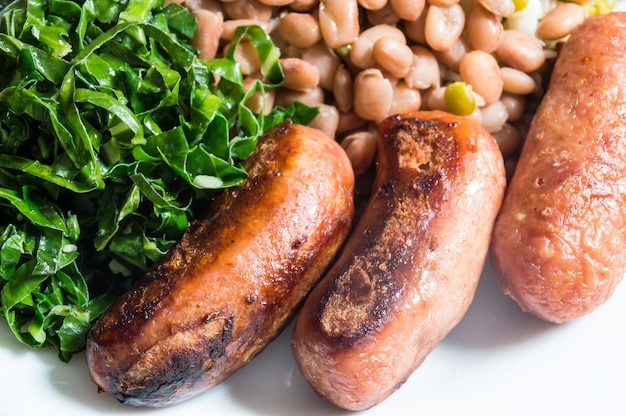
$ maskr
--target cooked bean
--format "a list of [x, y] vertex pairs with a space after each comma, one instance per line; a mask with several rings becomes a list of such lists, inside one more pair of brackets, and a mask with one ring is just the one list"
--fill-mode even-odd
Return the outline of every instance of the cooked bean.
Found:
[[294, 1], [295, 0], [258, 0], [262, 3], [271, 6], [283, 6], [288, 5]]
[[395, 26], [383, 24], [371, 27], [362, 32], [357, 39], [352, 45], [350, 51], [350, 61], [357, 67], [363, 69], [370, 68], [376, 66], [376, 62], [374, 59], [372, 50], [375, 42], [384, 37], [395, 39], [397, 42], [406, 44], [406, 40], [405, 36], [401, 30]]
[[342, 147], [346, 152], [351, 163], [355, 175], [359, 175], [366, 171], [373, 163], [376, 151], [376, 136], [369, 131], [360, 131], [348, 135], [342, 139], [340, 143]]
[[242, 19], [248, 19], [263, 22], [268, 22], [272, 16], [272, 7], [263, 3], [258, 0], [235, 0], [235, 1], [224, 3], [223, 8], [225, 13], [229, 19], [237, 20]]
[[501, 67], [500, 72], [503, 82], [503, 87], [504, 91], [514, 94], [528, 94], [532, 93], [536, 90], [537, 86], [534, 79], [526, 73], [514, 68], [508, 67]]
[[319, 7], [319, 20], [322, 36], [327, 45], [331, 48], [339, 48], [350, 44], [359, 37], [360, 28], [358, 19], [359, 15], [357, 0], [344, 0], [340, 1], [334, 0], [321, 0]]
[[289, 6], [290, 9], [294, 11], [301, 12], [309, 11], [318, 6], [319, 4], [319, 0], [294, 0]]
[[512, 15], [516, 10], [516, 8], [514, 0], [478, 0], [486, 9], [495, 14], [499, 16], [506, 17]]
[[279, 61], [284, 73], [284, 81], [283, 86], [295, 90], [307, 90], [318, 86], [319, 82], [319, 69], [301, 58], [281, 58]]
[[545, 57], [542, 46], [537, 39], [526, 33], [518, 30], [508, 29], [503, 32], [503, 38], [495, 52], [496, 57], [501, 61], [503, 65], [512, 67], [528, 73], [536, 70], [542, 66], [545, 61]]
[[413, 53], [413, 60], [409, 71], [405, 77], [405, 80], [409, 86], [413, 88], [424, 89], [434, 87], [438, 87], [440, 84], [440, 70], [438, 61], [432, 52], [424, 46], [415, 45], [410, 47], [410, 48]]
[[324, 92], [322, 88], [318, 87], [303, 91], [293, 90], [283, 87], [277, 91], [275, 99], [275, 104], [283, 107], [287, 107], [295, 101], [298, 101], [309, 106], [318, 106], [324, 103]]
[[455, 72], [459, 72], [459, 65], [461, 60], [464, 55], [472, 49], [465, 37], [460, 37], [450, 48], [444, 51], [433, 51], [434, 54], [437, 60], [444, 66]]
[[368, 22], [372, 25], [376, 25], [385, 24], [394, 25], [400, 22], [400, 17], [394, 12], [389, 3], [387, 3], [384, 7], [378, 10], [366, 10], [366, 17]]
[[341, 65], [337, 70], [335, 75], [332, 92], [338, 109], [342, 112], [347, 112], [351, 110], [353, 106], [354, 95], [353, 94], [353, 81], [352, 76], [345, 66]]
[[435, 6], [442, 7], [448, 7], [454, 4], [459, 3], [459, 0], [428, 0], [428, 3]]
[[560, 39], [568, 35], [586, 19], [587, 13], [586, 9], [580, 5], [575, 3], [560, 3], [554, 8], [547, 12], [545, 16], [539, 21], [536, 31], [536, 35], [541, 39], [546, 40], [555, 40]]
[[464, 55], [460, 62], [459, 69], [461, 80], [471, 85], [475, 92], [482, 96], [487, 104], [491, 104], [499, 99], [503, 90], [503, 82], [498, 63], [496, 59], [489, 53], [479, 50], [474, 50]]
[[517, 122], [521, 120], [525, 113], [526, 107], [526, 96], [522, 95], [508, 93], [505, 91], [502, 95], [500, 100], [505, 106], [509, 115], [507, 121], [512, 122]]
[[414, 57], [412, 50], [407, 46], [406, 42], [401, 42], [391, 37], [382, 37], [375, 42], [372, 48], [372, 56], [377, 64], [394, 77], [401, 78], [408, 74]]
[[481, 124], [488, 132], [493, 133], [501, 130], [508, 119], [508, 115], [505, 104], [500, 101], [497, 101], [490, 104], [480, 108], [481, 110]]
[[212, 59], [216, 57], [219, 47], [220, 38], [223, 28], [223, 14], [201, 9], [197, 9], [192, 12], [198, 21], [198, 27], [191, 43], [199, 52], [199, 57], [203, 59]]
[[322, 42], [320, 42], [303, 51], [301, 57], [312, 65], [318, 68], [319, 74], [320, 74], [319, 85], [326, 90], [332, 90], [336, 71], [341, 64], [341, 61], [337, 55], [326, 45]]
[[316, 128], [322, 131], [332, 138], [336, 138], [335, 137], [337, 133], [337, 129], [339, 122], [339, 113], [336, 107], [328, 104], [322, 104], [318, 106], [319, 110], [318, 114], [309, 124], [310, 127]]
[[425, 26], [425, 36], [427, 44], [433, 49], [438, 51], [442, 51], [450, 49], [460, 36], [463, 31], [465, 20], [465, 15], [462, 7], [459, 3], [446, 8], [434, 6], [430, 6], [427, 11]]
[[446, 87], [440, 86], [425, 91], [422, 97], [422, 107], [427, 110], [438, 110], [447, 111], [445, 100], [445, 93]]
[[369, 68], [358, 73], [355, 78], [354, 85], [354, 110], [360, 117], [367, 120], [378, 121], [388, 114], [393, 98], [393, 89], [389, 80], [385, 78], [379, 69]]
[[520, 148], [522, 143], [522, 138], [519, 130], [509, 123], [505, 123], [502, 128], [498, 131], [493, 133], [493, 137], [494, 137], [497, 143], [504, 158], [506, 158], [517, 152]]
[[395, 12], [400, 18], [405, 20], [410, 21], [417, 19], [423, 11], [425, 7], [425, 0], [389, 0], [390, 5]]
[[411, 88], [405, 81], [401, 81], [393, 87], [393, 97], [391, 107], [389, 111], [389, 115], [405, 113], [416, 111], [420, 109], [421, 105], [421, 93], [419, 89]]
[[478, 49], [490, 53], [495, 51], [502, 39], [503, 27], [500, 17], [484, 8], [479, 2], [474, 2], [468, 11], [465, 28], [468, 40], [474, 49]]
[[428, 8], [428, 4], [426, 4], [423, 11], [417, 19], [404, 21], [404, 31], [407, 38], [421, 45], [426, 45], [425, 28], [427, 12]]
[[307, 48], [312, 46], [321, 40], [321, 33], [317, 19], [310, 14], [306, 13], [289, 12], [281, 16], [278, 25], [278, 30], [280, 37], [291, 45], [300, 48]]
[[346, 112], [339, 112], [339, 123], [337, 129], [338, 134], [349, 132], [361, 128], [369, 123], [369, 121], [365, 120], [357, 115], [353, 110]]
[[388, 2], [388, 0], [357, 0], [358, 4], [362, 7], [367, 10], [379, 10], [385, 6]]

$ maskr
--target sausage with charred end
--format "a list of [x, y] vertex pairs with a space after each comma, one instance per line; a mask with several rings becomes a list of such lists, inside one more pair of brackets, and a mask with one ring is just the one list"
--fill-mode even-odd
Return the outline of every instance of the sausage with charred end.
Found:
[[616, 12], [589, 18], [572, 35], [560, 51], [545, 95], [531, 123], [523, 149], [494, 229], [491, 258], [502, 289], [526, 311], [544, 320], [559, 323], [570, 321], [594, 310], [607, 300], [626, 271], [626, 100], [626, 61], [623, 54], [626, 47], [626, 13]]
[[435, 347], [463, 317], [473, 298], [486, 257], [493, 223], [501, 203], [506, 183], [503, 159], [494, 138], [477, 124], [467, 119], [442, 112], [434, 111], [392, 116], [379, 124], [376, 173], [372, 194], [358, 222], [333, 266], [306, 300], [296, 320], [291, 345], [296, 362], [304, 377], [319, 395], [342, 409], [363, 410], [376, 405], [400, 387]]
[[261, 137], [255, 152], [243, 162], [250, 175], [245, 182], [220, 194], [212, 203], [206, 217], [193, 223], [176, 246], [129, 291], [116, 301], [95, 324], [88, 337], [86, 356], [90, 374], [100, 389], [110, 393], [126, 405], [160, 407], [181, 402], [224, 380], [256, 355], [283, 330], [306, 295], [323, 274], [348, 234], [354, 214], [353, 197], [354, 177], [349, 159], [338, 143], [316, 129], [286, 122]]

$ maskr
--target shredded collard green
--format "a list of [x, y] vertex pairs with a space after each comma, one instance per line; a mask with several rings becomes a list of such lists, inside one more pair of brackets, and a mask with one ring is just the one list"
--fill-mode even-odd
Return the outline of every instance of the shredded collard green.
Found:
[[[94, 320], [108, 307], [113, 299], [173, 245], [193, 218], [202, 214], [212, 194], [219, 189], [237, 185], [247, 177], [240, 163], [254, 148], [259, 135], [288, 118], [306, 124], [316, 115], [318, 110], [301, 105], [273, 109], [269, 115], [255, 114], [243, 104], [252, 94], [282, 85], [283, 73], [278, 62], [280, 53], [266, 33], [256, 26], [240, 28], [223, 59], [201, 60], [189, 43], [198, 25], [192, 13], [174, 2], [165, 6], [163, 0], [37, 0], [0, 3], [0, 173], [0, 311], [18, 340], [32, 347], [55, 347], [64, 362], [84, 348], [86, 335]], [[240, 68], [234, 59], [234, 48], [245, 38], [255, 46], [262, 63], [264, 79], [245, 92]]]

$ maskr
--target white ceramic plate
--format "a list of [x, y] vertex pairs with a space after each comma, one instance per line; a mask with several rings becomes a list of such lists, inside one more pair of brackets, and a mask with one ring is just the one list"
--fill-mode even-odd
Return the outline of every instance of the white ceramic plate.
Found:
[[[517, 305], [500, 291], [491, 268], [487, 264], [473, 303], [465, 317], [400, 389], [385, 401], [362, 415], [418, 415], [545, 416], [576, 415], [611, 416], [626, 415], [626, 326], [622, 320], [626, 315], [626, 282], [618, 287], [612, 298], [593, 313], [565, 325], [548, 324], [520, 311]], [[62, 363], [52, 350], [33, 351], [20, 344], [12, 337], [4, 321], [0, 321], [0, 415], [159, 415], [266, 415], [281, 416], [346, 415], [344, 411], [335, 408], [317, 397], [299, 374], [289, 348], [290, 327], [259, 356], [228, 380], [188, 402], [166, 409], [137, 409], [124, 406], [107, 394], [99, 394], [87, 371], [84, 353], [76, 355], [69, 364]]]
[[[626, 326], [623, 320], [626, 315], [626, 284], [619, 286], [611, 299], [591, 314], [564, 325], [548, 324], [520, 311], [517, 305], [500, 291], [491, 268], [487, 265], [472, 305], [463, 320], [435, 350], [401, 388], [385, 401], [362, 415], [425, 415], [537, 416], [586, 415], [595, 416], [626, 415]], [[166, 409], [133, 409], [120, 404], [108, 394], [99, 394], [87, 371], [84, 354], [77, 354], [68, 365], [60, 362], [53, 350], [32, 351], [17, 343], [3, 323], [0, 332], [0, 415], [61, 415], [65, 416], [106, 415], [266, 415], [281, 416], [346, 415], [316, 396], [299, 374], [289, 349], [290, 328], [254, 360], [228, 380], [188, 402]]]

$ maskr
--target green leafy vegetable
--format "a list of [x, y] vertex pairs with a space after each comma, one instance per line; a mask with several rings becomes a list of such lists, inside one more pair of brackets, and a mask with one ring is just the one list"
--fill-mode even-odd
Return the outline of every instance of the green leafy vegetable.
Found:
[[[318, 111], [297, 103], [287, 108], [275, 108], [268, 114], [255, 114], [244, 104], [253, 94], [282, 85], [284, 75], [278, 62], [280, 53], [267, 34], [257, 26], [240, 28], [224, 58], [203, 61], [189, 44], [198, 24], [191, 12], [176, 3], [164, 4], [163, 0], [20, 0], [0, 3], [0, 128], [0, 311], [18, 340], [32, 347], [56, 347], [63, 361], [84, 348], [86, 334], [95, 319], [110, 305], [111, 301], [175, 243], [192, 219], [201, 213], [215, 190], [240, 184], [248, 175], [239, 163], [251, 153], [260, 134], [288, 118], [306, 125]], [[234, 47], [245, 38], [253, 44], [261, 60], [264, 78], [245, 91], [240, 66], [234, 61]]]

